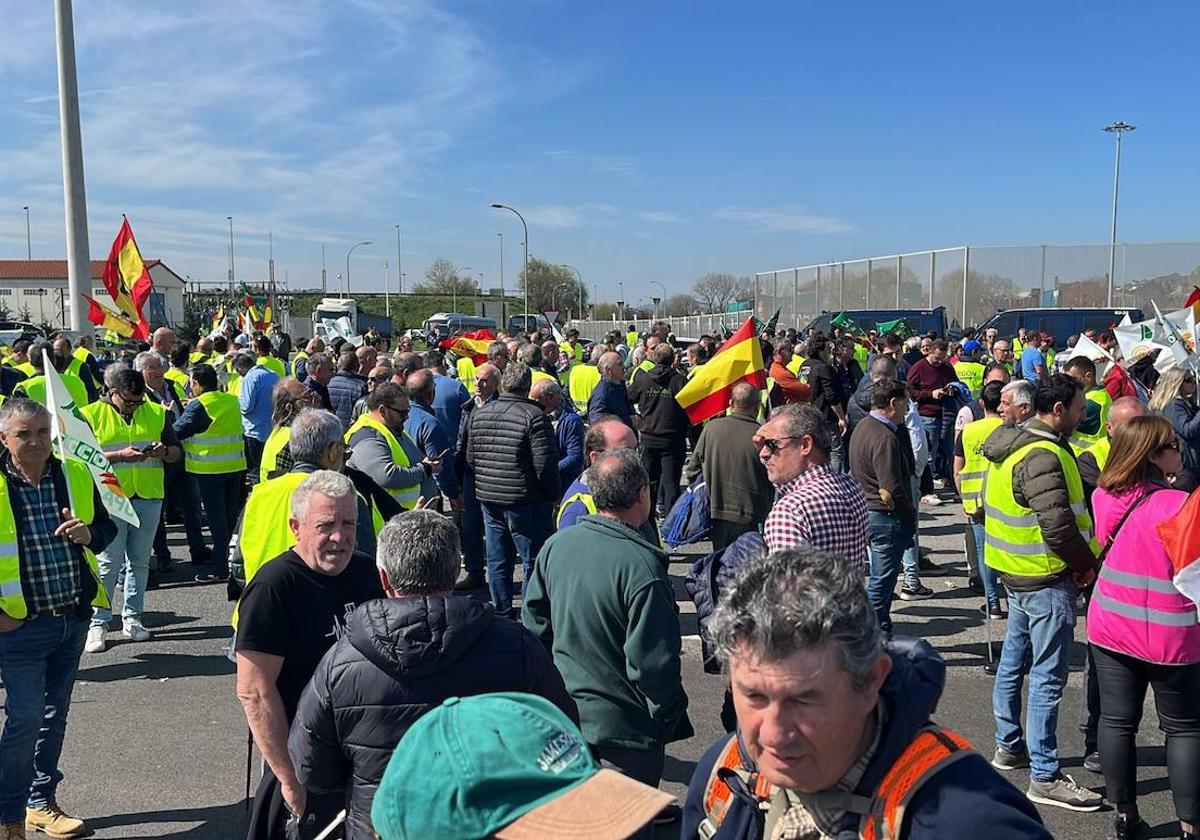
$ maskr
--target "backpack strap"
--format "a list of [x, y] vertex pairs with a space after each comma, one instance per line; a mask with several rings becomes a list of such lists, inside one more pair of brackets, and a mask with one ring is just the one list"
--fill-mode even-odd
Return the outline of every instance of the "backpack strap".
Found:
[[971, 743], [957, 733], [929, 724], [918, 733], [888, 771], [874, 793], [869, 811], [862, 816], [859, 831], [860, 840], [899, 840], [905, 809], [922, 786], [952, 763], [976, 753]]
[[755, 799], [760, 811], [769, 805], [773, 786], [756, 772], [746, 769], [742, 758], [739, 739], [736, 733], [729, 738], [710, 771], [703, 798], [705, 817], [698, 829], [700, 840], [711, 840], [726, 816], [731, 802], [736, 796], [730, 784], [736, 785]]

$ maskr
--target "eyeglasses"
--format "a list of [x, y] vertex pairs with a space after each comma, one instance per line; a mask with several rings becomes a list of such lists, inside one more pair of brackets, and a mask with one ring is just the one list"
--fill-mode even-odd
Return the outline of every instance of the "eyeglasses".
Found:
[[1158, 451], [1161, 452], [1169, 450], [1178, 451], [1180, 450], [1180, 442], [1178, 438], [1158, 448]]
[[764, 447], [773, 455], [785, 448], [783, 441], [800, 439], [801, 436], [785, 436], [778, 438], [766, 438], [756, 437], [751, 440], [757, 449], [761, 450]]

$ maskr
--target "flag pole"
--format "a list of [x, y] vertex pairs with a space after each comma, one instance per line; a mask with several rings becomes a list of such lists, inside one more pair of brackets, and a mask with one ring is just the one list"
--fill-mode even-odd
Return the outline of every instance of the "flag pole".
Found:
[[[67, 458], [66, 455], [63, 430], [59, 426], [57, 407], [57, 399], [50, 376], [45, 376], [46, 387], [45, 392], [46, 408], [57, 432], [55, 436], [57, 440], [58, 456], [63, 466], [65, 476]], [[70, 480], [65, 480], [69, 508], [72, 516], [75, 516], [75, 502]], [[43, 348], [43, 371], [48, 370], [52, 364], [47, 351]]]
[[77, 334], [92, 334], [91, 323], [85, 318], [82, 296], [86, 287], [90, 290], [91, 277], [80, 117], [79, 109], [73, 19], [71, 0], [55, 0], [55, 10], [59, 100], [68, 277], [68, 293], [70, 300], [70, 329]]

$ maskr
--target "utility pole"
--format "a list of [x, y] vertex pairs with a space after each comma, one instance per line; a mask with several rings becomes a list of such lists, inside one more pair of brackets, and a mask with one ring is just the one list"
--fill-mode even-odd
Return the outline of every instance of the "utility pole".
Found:
[[59, 101], [65, 209], [68, 286], [71, 306], [70, 325], [73, 332], [91, 334], [93, 325], [84, 317], [83, 294], [91, 291], [90, 261], [82, 144], [78, 98], [76, 61], [71, 0], [55, 0], [55, 11]]
[[1107, 306], [1112, 309], [1115, 305], [1114, 301], [1115, 281], [1115, 253], [1117, 238], [1118, 202], [1122, 136], [1124, 132], [1136, 130], [1136, 126], [1119, 121], [1106, 126], [1103, 131], [1116, 134], [1116, 147], [1113, 184], [1112, 217], [1108, 282]]
[[326, 256], [326, 248], [325, 244], [322, 244], [321, 253], [322, 251], [321, 289], [322, 289], [323, 298], [327, 292]]
[[23, 208], [25, 215], [27, 234], [27, 259], [31, 261], [32, 259], [31, 244], [30, 209], [29, 205], [24, 205]]

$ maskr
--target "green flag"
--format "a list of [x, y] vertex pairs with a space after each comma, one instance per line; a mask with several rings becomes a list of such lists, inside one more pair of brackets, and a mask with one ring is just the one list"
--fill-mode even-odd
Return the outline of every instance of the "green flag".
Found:
[[831, 326], [837, 326], [841, 328], [852, 335], [859, 336], [865, 335], [865, 333], [857, 323], [843, 311], [831, 320]]
[[877, 327], [880, 333], [894, 333], [901, 339], [907, 339], [915, 334], [910, 325], [902, 318], [890, 321], [877, 323]]

